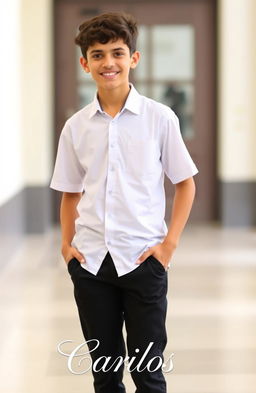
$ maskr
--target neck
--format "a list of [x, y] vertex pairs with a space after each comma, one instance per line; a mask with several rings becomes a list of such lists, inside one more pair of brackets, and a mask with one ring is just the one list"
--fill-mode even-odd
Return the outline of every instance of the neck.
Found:
[[125, 88], [123, 87], [119, 89], [107, 90], [98, 90], [98, 98], [101, 106], [103, 110], [111, 116], [113, 117], [122, 109], [129, 94], [130, 88], [129, 83]]

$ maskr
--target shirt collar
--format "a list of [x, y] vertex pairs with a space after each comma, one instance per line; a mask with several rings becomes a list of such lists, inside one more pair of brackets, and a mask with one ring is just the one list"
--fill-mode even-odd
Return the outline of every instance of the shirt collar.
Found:
[[[137, 91], [133, 85], [132, 83], [129, 83], [130, 87], [130, 91], [125, 103], [125, 104], [121, 111], [122, 112], [126, 109], [135, 114], [140, 114], [141, 100], [141, 96]], [[91, 108], [89, 116], [89, 118], [92, 118], [97, 112], [104, 113], [100, 105], [99, 101], [97, 97], [97, 93], [96, 91], [94, 98], [94, 99], [91, 104]]]
[[103, 111], [98, 100], [97, 95], [97, 91], [94, 96], [94, 98], [91, 104], [91, 109], [89, 115], [89, 119], [90, 119], [98, 112], [104, 113], [103, 112]]

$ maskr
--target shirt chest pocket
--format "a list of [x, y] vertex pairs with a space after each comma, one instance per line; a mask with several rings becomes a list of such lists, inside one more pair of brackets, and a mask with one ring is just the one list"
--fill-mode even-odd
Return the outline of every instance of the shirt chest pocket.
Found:
[[135, 177], [143, 178], [144, 177], [148, 177], [156, 173], [158, 160], [159, 158], [157, 141], [153, 139], [145, 139], [133, 138], [128, 140], [125, 153], [125, 171]]

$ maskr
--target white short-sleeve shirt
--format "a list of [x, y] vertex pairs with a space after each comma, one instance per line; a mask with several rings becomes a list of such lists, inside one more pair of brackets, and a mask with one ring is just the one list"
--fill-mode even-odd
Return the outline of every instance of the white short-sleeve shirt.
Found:
[[75, 235], [71, 243], [84, 255], [86, 262], [81, 266], [96, 275], [109, 250], [119, 277], [138, 267], [136, 261], [141, 254], [151, 247], [163, 241], [168, 231], [165, 221], [165, 204], [164, 173], [175, 184], [195, 175], [198, 171], [188, 152], [181, 136], [178, 118], [170, 108], [149, 98], [140, 95], [131, 84], [130, 93], [122, 110], [113, 118], [102, 110], [96, 95], [93, 102], [80, 110], [67, 120], [61, 133], [53, 176], [49, 187], [62, 192], [84, 192], [77, 208], [79, 215], [75, 223]]

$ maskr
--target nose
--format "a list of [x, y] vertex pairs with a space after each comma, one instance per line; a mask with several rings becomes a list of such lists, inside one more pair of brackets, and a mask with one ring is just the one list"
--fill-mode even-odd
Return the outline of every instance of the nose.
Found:
[[111, 69], [114, 65], [114, 59], [112, 55], [110, 54], [109, 54], [104, 57], [103, 66], [104, 68]]

